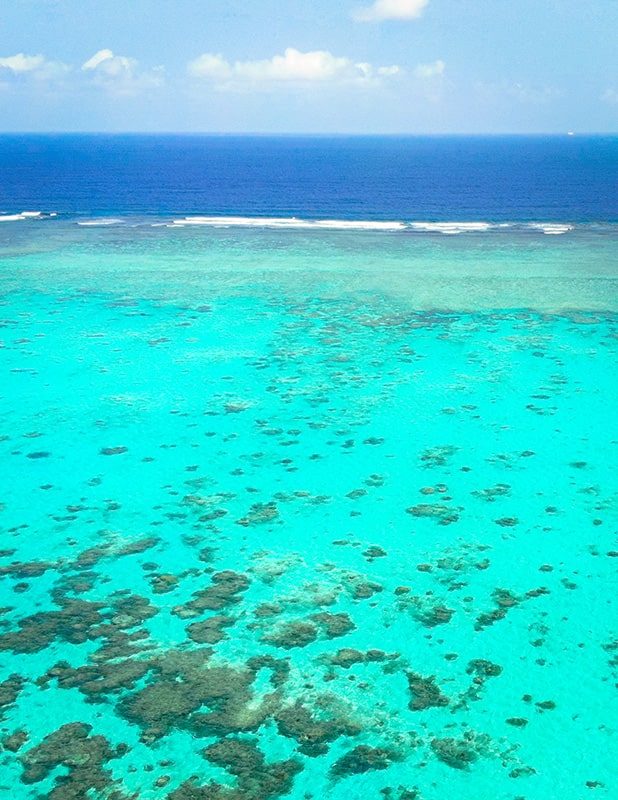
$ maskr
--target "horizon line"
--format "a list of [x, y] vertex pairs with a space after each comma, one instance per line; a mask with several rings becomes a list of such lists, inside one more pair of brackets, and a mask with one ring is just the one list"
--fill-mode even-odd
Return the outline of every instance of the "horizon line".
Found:
[[51, 130], [47, 131], [25, 130], [0, 131], [0, 136], [59, 136], [63, 135], [86, 136], [184, 136], [239, 137], [259, 137], [354, 138], [382, 137], [387, 138], [468, 137], [536, 137], [540, 136], [569, 137], [618, 136], [618, 131], [555, 131], [533, 132], [370, 132], [287, 132], [241, 131], [153, 131], [131, 130], [122, 131], [88, 130]]

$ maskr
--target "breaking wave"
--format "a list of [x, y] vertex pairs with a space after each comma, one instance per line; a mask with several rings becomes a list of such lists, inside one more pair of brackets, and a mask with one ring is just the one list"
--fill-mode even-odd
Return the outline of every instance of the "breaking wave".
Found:
[[37, 211], [0, 212], [0, 222], [16, 222], [48, 219], [54, 217], [60, 220], [69, 221], [81, 227], [107, 227], [111, 226], [184, 228], [189, 227], [278, 229], [282, 230], [382, 232], [427, 235], [475, 235], [505, 232], [551, 235], [563, 235], [575, 230], [584, 230], [615, 233], [618, 226], [614, 223], [583, 223], [576, 226], [568, 222], [528, 222], [452, 221], [432, 221], [313, 219], [297, 217], [257, 217], [234, 215], [227, 216], [207, 215], [193, 215], [177, 218], [153, 214], [137, 217], [86, 217]]

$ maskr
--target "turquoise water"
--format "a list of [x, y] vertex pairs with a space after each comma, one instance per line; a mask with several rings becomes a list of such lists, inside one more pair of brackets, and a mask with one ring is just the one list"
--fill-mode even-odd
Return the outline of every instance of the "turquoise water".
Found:
[[221, 799], [381, 797], [406, 800], [615, 797], [618, 702], [616, 423], [618, 306], [615, 237], [589, 227], [550, 237], [539, 231], [417, 236], [381, 232], [130, 226], [82, 227], [58, 220], [6, 221], [2, 264], [0, 438], [3, 478], [1, 503], [0, 788], [12, 797]]

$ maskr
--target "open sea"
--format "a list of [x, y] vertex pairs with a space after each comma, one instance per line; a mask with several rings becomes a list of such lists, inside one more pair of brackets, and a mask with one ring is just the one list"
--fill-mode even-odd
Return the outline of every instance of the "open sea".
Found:
[[0, 144], [0, 796], [20, 800], [576, 800], [618, 798], [618, 137], [287, 137], [2, 135]]

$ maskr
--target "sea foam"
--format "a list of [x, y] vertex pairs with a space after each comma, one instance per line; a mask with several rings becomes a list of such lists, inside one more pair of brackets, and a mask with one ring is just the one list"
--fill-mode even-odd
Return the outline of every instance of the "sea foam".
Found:
[[441, 233], [450, 235], [462, 233], [481, 232], [485, 232], [497, 227], [499, 227], [488, 222], [413, 222], [409, 224], [413, 230], [420, 231]]
[[531, 223], [528, 227], [533, 230], [537, 230], [547, 235], [559, 235], [567, 233], [573, 229], [572, 225], [565, 223]]
[[[36, 219], [41, 218], [44, 216], [43, 212], [37, 211], [24, 211], [19, 213], [13, 214], [8, 214], [0, 215], [0, 221], [8, 222], [12, 221], [16, 221], [28, 219]], [[55, 216], [53, 213], [47, 216]]]
[[173, 220], [173, 226], [198, 225], [216, 227], [245, 227], [309, 229], [316, 228], [320, 229], [361, 230], [402, 230], [406, 227], [405, 223], [394, 221], [367, 221], [345, 220], [310, 220], [293, 217], [285, 218], [267, 218], [236, 216], [190, 216]]
[[121, 224], [123, 223], [123, 220], [118, 218], [101, 218], [99, 219], [85, 220], [77, 222], [77, 225], [87, 227], [107, 226]]

